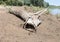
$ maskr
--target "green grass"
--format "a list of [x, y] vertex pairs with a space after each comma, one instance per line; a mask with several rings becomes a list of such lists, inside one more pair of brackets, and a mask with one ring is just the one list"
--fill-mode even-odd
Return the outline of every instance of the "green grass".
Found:
[[34, 12], [38, 11], [43, 9], [43, 7], [41, 7], [31, 6]]
[[57, 8], [60, 9], [60, 6], [58, 6], [50, 5], [49, 8], [53, 9]]

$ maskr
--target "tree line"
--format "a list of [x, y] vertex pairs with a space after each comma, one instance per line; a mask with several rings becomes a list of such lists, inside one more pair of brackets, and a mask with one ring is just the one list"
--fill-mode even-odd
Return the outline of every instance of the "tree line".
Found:
[[26, 5], [31, 6], [31, 5], [35, 6], [44, 7], [48, 7], [49, 5], [49, 3], [48, 3], [43, 0], [0, 0], [0, 4], [4, 4], [8, 5], [19, 6]]

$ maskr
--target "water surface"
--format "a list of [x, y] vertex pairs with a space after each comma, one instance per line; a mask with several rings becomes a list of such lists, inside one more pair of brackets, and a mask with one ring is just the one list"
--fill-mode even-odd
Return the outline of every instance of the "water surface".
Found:
[[49, 9], [49, 13], [54, 15], [59, 14], [60, 14], [60, 9], [56, 8], [57, 9]]

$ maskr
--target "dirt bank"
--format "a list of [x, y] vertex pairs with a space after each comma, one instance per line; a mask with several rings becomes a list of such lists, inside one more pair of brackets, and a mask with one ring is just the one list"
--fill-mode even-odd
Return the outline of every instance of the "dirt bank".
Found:
[[[9, 13], [8, 12], [5, 8], [0, 8], [0, 42], [60, 42], [60, 23], [56, 18], [56, 17], [49, 14], [48, 15], [46, 14], [41, 15], [41, 19], [42, 21], [41, 26], [40, 24], [38, 28], [37, 26], [37, 32], [35, 33], [31, 33], [29, 31], [23, 29], [22, 26], [24, 23], [21, 19]], [[18, 9], [23, 9], [19, 7], [18, 7]], [[29, 32], [30, 34], [29, 36]], [[2, 5], [2, 7], [3, 7], [3, 6]], [[15, 8], [16, 8], [16, 7], [15, 6]]]

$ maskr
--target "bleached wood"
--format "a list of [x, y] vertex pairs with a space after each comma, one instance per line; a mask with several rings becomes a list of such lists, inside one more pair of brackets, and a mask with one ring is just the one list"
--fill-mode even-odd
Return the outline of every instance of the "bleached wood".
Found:
[[[23, 10], [20, 10], [12, 9], [8, 12], [15, 14], [13, 15], [17, 15], [21, 17], [25, 20], [25, 28], [27, 24], [30, 24], [34, 26], [35, 29], [41, 22], [41, 21], [38, 17], [43, 14], [43, 13], [47, 11], [47, 9], [44, 9], [44, 11], [42, 10], [35, 13], [29, 13], [27, 11]], [[35, 14], [36, 14], [38, 15], [36, 16]], [[33, 14], [35, 15], [31, 15], [32, 14]]]

